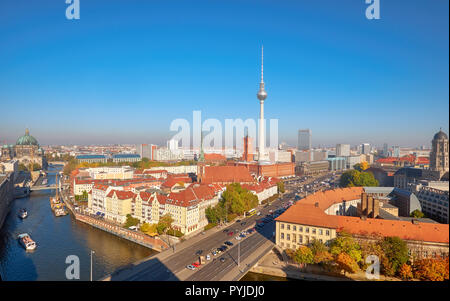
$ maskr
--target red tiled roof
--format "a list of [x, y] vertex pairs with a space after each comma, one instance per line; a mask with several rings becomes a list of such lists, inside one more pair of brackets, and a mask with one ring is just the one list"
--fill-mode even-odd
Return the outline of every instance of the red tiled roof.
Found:
[[202, 182], [207, 183], [212, 183], [216, 182], [223, 183], [227, 183], [240, 182], [238, 183], [247, 182], [255, 182], [255, 179], [251, 175], [249, 171], [246, 167], [242, 166], [205, 166], [205, 172], [202, 178]]
[[124, 200], [126, 199], [130, 199], [134, 198], [135, 194], [134, 193], [130, 191], [112, 190], [108, 193], [107, 197], [111, 197], [115, 194], [116, 195], [118, 199]]
[[226, 157], [220, 154], [210, 153], [205, 153], [204, 156], [205, 160], [208, 161], [225, 161], [227, 160]]

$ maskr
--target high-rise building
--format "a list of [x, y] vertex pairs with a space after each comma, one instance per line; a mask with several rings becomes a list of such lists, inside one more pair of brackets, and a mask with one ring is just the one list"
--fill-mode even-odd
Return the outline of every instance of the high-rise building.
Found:
[[350, 145], [348, 144], [337, 144], [336, 147], [336, 157], [349, 156], [350, 156]]
[[361, 154], [369, 154], [371, 149], [370, 144], [368, 143], [364, 143], [362, 144], [361, 145]]
[[302, 129], [298, 131], [298, 149], [301, 150], [310, 150], [311, 148], [311, 130], [309, 129]]
[[383, 145], [383, 155], [384, 157], [388, 157], [388, 145], [389, 144], [385, 143]]
[[434, 171], [445, 172], [449, 172], [449, 142], [447, 134], [446, 134], [441, 130], [434, 135], [432, 142], [432, 150], [430, 154], [430, 169]]
[[398, 157], [396, 158], [400, 157], [400, 147], [398, 146], [393, 146], [393, 151], [392, 156], [394, 157]]
[[157, 148], [156, 145], [150, 144], [139, 144], [137, 145], [136, 146], [136, 153], [140, 155], [141, 159], [144, 158], [146, 158], [150, 160], [155, 160], [156, 148]]

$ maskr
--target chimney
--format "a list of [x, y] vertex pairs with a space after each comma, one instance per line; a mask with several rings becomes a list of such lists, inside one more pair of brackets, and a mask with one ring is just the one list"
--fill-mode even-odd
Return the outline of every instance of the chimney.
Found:
[[317, 201], [315, 204], [315, 207], [319, 207], [319, 203]]

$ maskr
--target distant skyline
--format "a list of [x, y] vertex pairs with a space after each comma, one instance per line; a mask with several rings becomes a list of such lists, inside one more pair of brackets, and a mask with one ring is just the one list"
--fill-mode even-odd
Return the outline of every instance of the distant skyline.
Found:
[[259, 114], [259, 103], [256, 96], [260, 79], [260, 47], [264, 43], [264, 79], [268, 96], [265, 102], [265, 117], [279, 119], [279, 141], [296, 147], [298, 129], [311, 129], [313, 146], [333, 146], [338, 143], [355, 145], [367, 142], [373, 145], [430, 146], [432, 137], [440, 128], [449, 134], [449, 62], [448, 1], [425, 1], [413, 0], [381, 1], [381, 20], [366, 20], [365, 15], [366, 1], [305, 1], [224, 0], [216, 1], [142, 1], [108, 0], [81, 1], [81, 20], [70, 21], [65, 19], [65, 1], [20, 1], [6, 0], [0, 2], [0, 143], [11, 144], [29, 128], [31, 133], [42, 145], [57, 144], [120, 144], [151, 143], [163, 145], [176, 133], [168, 131], [171, 120], [178, 118], [192, 119], [192, 110], [202, 110], [202, 119], [257, 118]]

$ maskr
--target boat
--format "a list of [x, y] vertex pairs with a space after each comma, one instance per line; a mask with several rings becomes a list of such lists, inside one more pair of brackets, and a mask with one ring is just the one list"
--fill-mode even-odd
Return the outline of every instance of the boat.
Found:
[[25, 233], [18, 235], [19, 240], [22, 246], [27, 250], [33, 250], [35, 249], [37, 245], [36, 244], [31, 238], [29, 234]]
[[19, 217], [23, 219], [27, 217], [28, 215], [28, 214], [25, 208], [24, 208], [20, 210], [19, 213]]
[[[57, 217], [60, 216], [64, 216], [68, 214], [68, 212], [66, 209], [64, 204], [61, 200], [57, 188], [55, 197], [50, 197], [50, 205], [52, 210]], [[57, 182], [56, 183], [58, 188], [58, 178], [57, 176], [57, 178]]]

